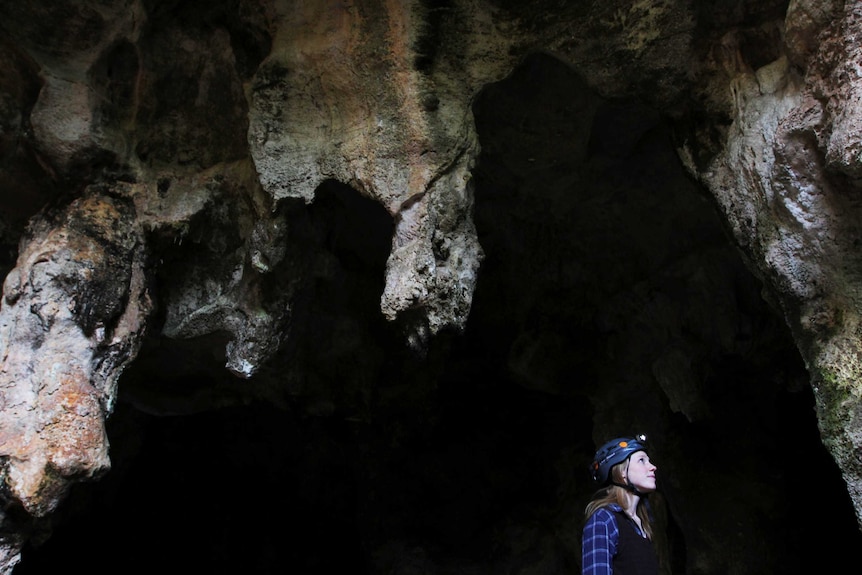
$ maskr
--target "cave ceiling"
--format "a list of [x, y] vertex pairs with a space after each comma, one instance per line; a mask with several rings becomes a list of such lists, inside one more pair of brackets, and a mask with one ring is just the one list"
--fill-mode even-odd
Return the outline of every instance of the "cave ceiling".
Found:
[[647, 432], [660, 479], [652, 498], [663, 574], [810, 573], [845, 564], [862, 541], [862, 434], [859, 421], [862, 366], [862, 219], [858, 48], [862, 39], [862, 3], [846, 1], [579, 2], [554, 0], [296, 1], [285, 0], [0, 2], [0, 351], [0, 575], [28, 575], [78, 566], [92, 572], [222, 572], [548, 574], [579, 572], [582, 511], [593, 489], [585, 469], [597, 444], [610, 437]]

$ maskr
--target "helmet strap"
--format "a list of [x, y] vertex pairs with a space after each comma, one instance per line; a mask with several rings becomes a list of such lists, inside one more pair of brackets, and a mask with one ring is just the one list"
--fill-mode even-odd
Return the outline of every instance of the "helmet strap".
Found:
[[610, 484], [616, 486], [620, 487], [640, 497], [645, 498], [649, 495], [649, 493], [641, 492], [632, 484], [627, 480], [626, 484], [619, 483], [614, 481], [610, 481]]
[[626, 484], [621, 484], [614, 481], [610, 481], [611, 484], [622, 488], [627, 490], [640, 497], [644, 498], [648, 496], [648, 493], [644, 493], [639, 491], [631, 482], [628, 478], [628, 470], [630, 463], [630, 455], [626, 460], [626, 470], [625, 472]]

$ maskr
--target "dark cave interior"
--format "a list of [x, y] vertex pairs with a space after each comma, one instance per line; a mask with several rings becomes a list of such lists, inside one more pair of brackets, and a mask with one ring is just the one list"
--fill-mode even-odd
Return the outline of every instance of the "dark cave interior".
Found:
[[[592, 489], [586, 470], [597, 436], [645, 431], [654, 439], [670, 573], [730, 573], [715, 561], [724, 547], [728, 563], [744, 551], [763, 558], [750, 572], [805, 573], [824, 570], [824, 558], [845, 565], [862, 540], [841, 475], [820, 441], [805, 369], [786, 328], [731, 245], [709, 200], [685, 174], [673, 149], [672, 120], [633, 101], [606, 101], [591, 91], [573, 70], [548, 55], [533, 55], [504, 80], [479, 93], [473, 108], [482, 149], [475, 175], [475, 223], [485, 255], [466, 331], [441, 335], [420, 358], [400, 344], [398, 329], [375, 316], [388, 244], [367, 230], [387, 229], [385, 214], [346, 187], [330, 181], [300, 217], [320, 229], [340, 223], [338, 244], [324, 232], [319, 244], [337, 260], [338, 273], [316, 281], [292, 330], [290, 348], [260, 375], [272, 386], [282, 376], [291, 382], [279, 405], [255, 396], [256, 382], [233, 382], [220, 365], [223, 341], [152, 342], [120, 382], [120, 400], [109, 424], [113, 469], [102, 481], [76, 486], [49, 533], [27, 545], [15, 575], [55, 572], [80, 562], [92, 573], [124, 572], [305, 573], [520, 573], [527, 556], [546, 573], [578, 573], [580, 515]], [[211, 384], [221, 389], [243, 387], [229, 399], [201, 392]], [[170, 399], [148, 400], [146, 390]]]

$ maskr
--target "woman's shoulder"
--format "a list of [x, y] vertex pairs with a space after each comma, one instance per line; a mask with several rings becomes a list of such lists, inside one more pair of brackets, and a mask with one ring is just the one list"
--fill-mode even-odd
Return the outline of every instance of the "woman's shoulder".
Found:
[[610, 503], [600, 508], [600, 510], [611, 515], [618, 513], [623, 511], [622, 507], [616, 503]]
[[612, 522], [616, 520], [616, 513], [617, 513], [623, 510], [617, 503], [610, 503], [599, 508], [591, 515], [591, 520], [604, 523]]

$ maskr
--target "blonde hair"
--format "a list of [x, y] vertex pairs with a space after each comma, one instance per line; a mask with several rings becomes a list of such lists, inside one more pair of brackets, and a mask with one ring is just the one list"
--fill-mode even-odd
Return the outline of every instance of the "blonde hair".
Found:
[[[615, 503], [624, 509], [628, 507], [632, 494], [624, 488], [617, 485], [611, 484], [597, 491], [585, 509], [585, 520], [590, 518], [598, 509]], [[637, 506], [636, 512], [641, 521], [644, 532], [651, 541], [653, 537], [653, 530], [646, 504], [646, 496], [641, 496]], [[623, 473], [623, 467], [627, 459], [611, 467], [610, 476], [612, 483], [624, 484]]]

